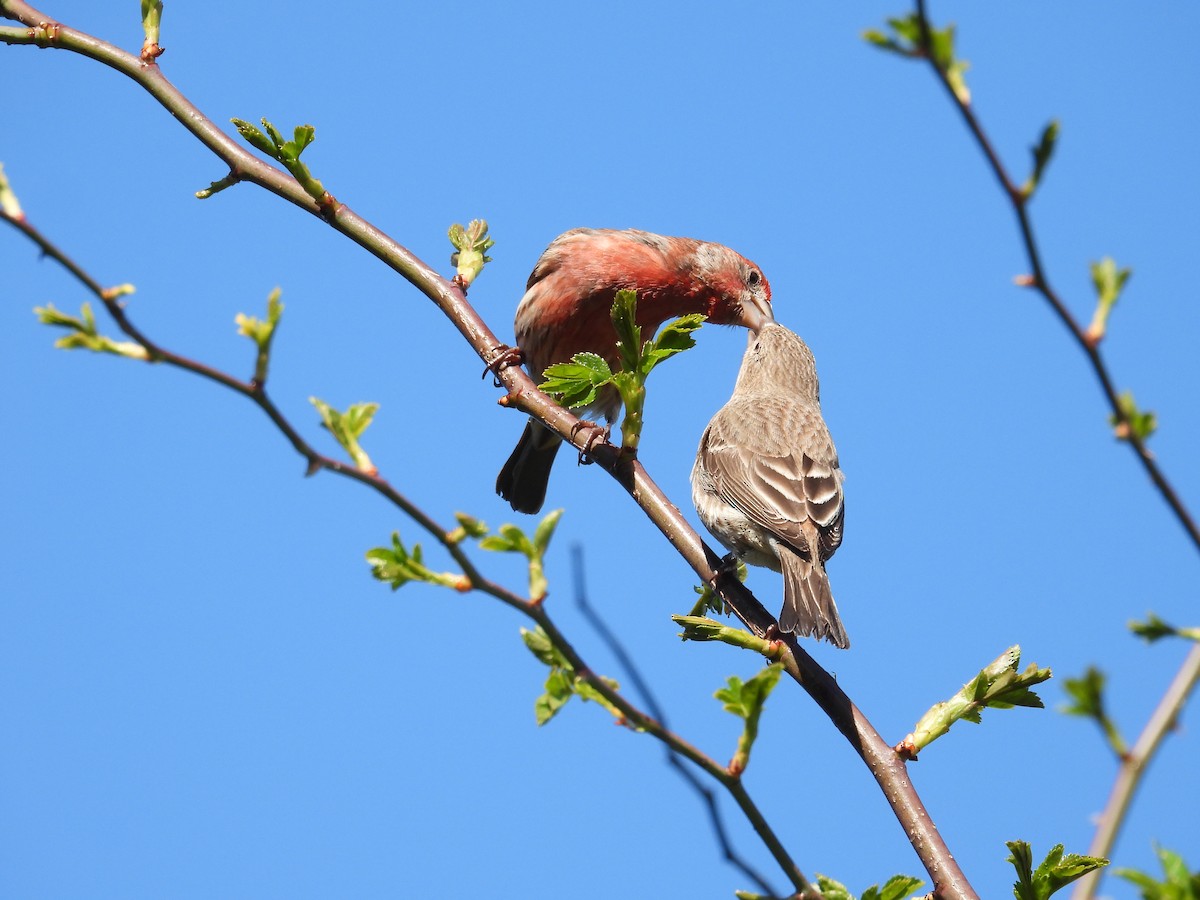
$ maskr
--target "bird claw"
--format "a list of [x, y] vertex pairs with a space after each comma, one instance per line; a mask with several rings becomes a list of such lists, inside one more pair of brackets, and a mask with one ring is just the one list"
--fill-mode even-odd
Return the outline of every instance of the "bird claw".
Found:
[[501, 347], [495, 348], [499, 353], [491, 362], [486, 365], [481, 377], [486, 377], [490, 372], [493, 376], [494, 386], [498, 388], [503, 386], [498, 377], [500, 371], [507, 367], [523, 365], [525, 359], [523, 351], [518, 347]]
[[610, 433], [610, 427], [585, 420], [581, 420], [571, 427], [570, 436], [573, 441], [580, 431], [586, 428], [592, 430], [584, 444], [583, 448], [579, 450], [578, 465], [590, 465], [595, 461], [591, 456], [594, 446], [598, 443], [607, 443]]
[[715, 590], [719, 581], [723, 578], [731, 576], [737, 579], [739, 559], [736, 553], [730, 552], [721, 558], [718, 564], [714, 569], [713, 575], [709, 582], [710, 586]]

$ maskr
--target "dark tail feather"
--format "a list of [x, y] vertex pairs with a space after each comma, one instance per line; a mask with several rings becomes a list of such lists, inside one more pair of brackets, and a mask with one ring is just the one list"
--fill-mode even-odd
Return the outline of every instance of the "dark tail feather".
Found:
[[527, 423], [518, 444], [499, 474], [496, 484], [496, 491], [503, 499], [507, 500], [515, 511], [530, 514], [539, 512], [544, 502], [551, 468], [562, 440], [553, 432], [531, 419]]
[[814, 565], [788, 547], [778, 547], [784, 579], [784, 606], [779, 618], [779, 630], [802, 636], [814, 636], [819, 639], [825, 639], [842, 649], [849, 648], [849, 641], [835, 604], [826, 572], [822, 565]]

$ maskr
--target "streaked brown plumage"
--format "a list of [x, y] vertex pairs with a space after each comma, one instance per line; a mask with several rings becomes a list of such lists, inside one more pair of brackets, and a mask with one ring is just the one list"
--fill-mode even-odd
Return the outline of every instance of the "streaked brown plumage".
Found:
[[[617, 290], [634, 289], [638, 295], [638, 324], [650, 333], [666, 320], [690, 313], [704, 313], [712, 323], [755, 328], [772, 319], [769, 284], [758, 267], [726, 246], [688, 238], [667, 237], [642, 231], [579, 228], [562, 234], [551, 243], [536, 263], [516, 312], [515, 335], [530, 374], [539, 382], [546, 366], [569, 361], [574, 354], [589, 350], [617, 366], [616, 334], [611, 323], [610, 310]], [[561, 442], [559, 436], [531, 419], [497, 480], [497, 491], [516, 511], [538, 513], [544, 501], [551, 466]], [[619, 396], [610, 387], [579, 414], [614, 419], [619, 409]]]
[[781, 631], [826, 639], [842, 649], [850, 645], [830, 589], [825, 564], [841, 544], [844, 518], [842, 476], [837, 453], [820, 411], [818, 378], [812, 353], [804, 342], [791, 331], [771, 321], [751, 335], [731, 400], [714, 416], [702, 437], [692, 475], [693, 499], [702, 522], [722, 544], [746, 562], [784, 573], [784, 602], [779, 621]]

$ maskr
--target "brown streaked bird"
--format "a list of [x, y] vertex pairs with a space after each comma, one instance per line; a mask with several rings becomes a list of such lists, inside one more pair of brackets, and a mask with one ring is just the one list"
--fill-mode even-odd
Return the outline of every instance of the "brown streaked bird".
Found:
[[813, 355], [800, 336], [771, 321], [750, 337], [731, 399], [718, 411], [703, 434], [692, 473], [693, 500], [702, 523], [728, 549], [745, 562], [783, 572], [785, 601], [778, 620], [781, 631], [825, 639], [842, 649], [850, 645], [832, 595], [825, 564], [842, 542], [844, 516], [843, 479], [836, 450], [820, 409], [818, 379]]
[[[585, 351], [599, 354], [615, 368], [618, 360], [615, 333], [609, 313], [617, 290], [637, 290], [637, 323], [650, 333], [666, 320], [692, 313], [704, 313], [711, 323], [757, 328], [772, 318], [769, 285], [758, 266], [726, 246], [684, 237], [667, 237], [643, 231], [578, 228], [562, 234], [547, 247], [534, 268], [516, 312], [515, 337], [531, 376], [539, 383], [546, 366], [569, 361], [574, 354]], [[557, 434], [530, 418], [518, 444], [498, 476], [496, 490], [517, 512], [538, 513], [544, 502], [551, 466], [562, 441]], [[618, 393], [611, 387], [604, 389], [593, 403], [577, 412], [614, 421], [620, 406]]]

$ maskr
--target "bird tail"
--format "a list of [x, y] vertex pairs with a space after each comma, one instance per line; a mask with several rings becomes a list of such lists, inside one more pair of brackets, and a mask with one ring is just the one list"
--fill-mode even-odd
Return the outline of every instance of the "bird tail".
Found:
[[814, 564], [793, 550], [781, 547], [779, 553], [784, 579], [784, 606], [779, 618], [779, 630], [802, 636], [814, 636], [819, 639], [825, 639], [842, 649], [849, 648], [849, 641], [832, 595], [828, 577], [821, 563]]
[[539, 513], [545, 500], [551, 468], [562, 441], [559, 436], [531, 418], [527, 423], [518, 444], [500, 472], [496, 484], [496, 491], [503, 499], [507, 500], [515, 511], [528, 514]]

